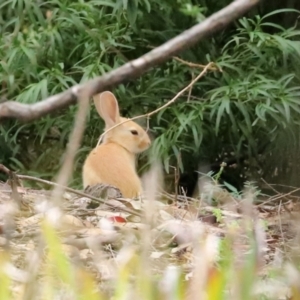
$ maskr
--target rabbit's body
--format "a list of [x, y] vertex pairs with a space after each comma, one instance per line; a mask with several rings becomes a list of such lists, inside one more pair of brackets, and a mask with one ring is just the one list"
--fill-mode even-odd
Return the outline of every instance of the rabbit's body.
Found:
[[[124, 197], [130, 198], [137, 197], [142, 191], [142, 187], [141, 182], [136, 172], [135, 166], [136, 154], [146, 150], [150, 144], [150, 139], [146, 132], [136, 123], [132, 121], [128, 121], [112, 129], [106, 133], [102, 144], [94, 149], [87, 157], [83, 167], [83, 185], [85, 187], [99, 183], [109, 184], [119, 188]], [[99, 114], [105, 120], [106, 126], [105, 131], [119, 123], [128, 120], [119, 116], [119, 110], [117, 101], [112, 93], [107, 92], [94, 96], [94, 101]]]
[[[114, 143], [108, 143], [99, 146], [92, 151], [87, 158], [83, 170], [83, 181], [84, 187], [100, 183], [110, 184], [119, 188], [123, 196], [129, 198], [137, 197], [142, 191], [140, 180], [135, 171], [135, 156], [127, 151], [126, 149]], [[113, 157], [110, 153], [114, 153]], [[97, 157], [101, 159], [93, 159]], [[108, 173], [107, 170], [111, 170]]]

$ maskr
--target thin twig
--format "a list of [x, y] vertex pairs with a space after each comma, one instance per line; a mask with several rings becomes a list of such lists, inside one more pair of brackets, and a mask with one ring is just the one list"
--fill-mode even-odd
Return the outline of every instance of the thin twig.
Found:
[[131, 118], [129, 118], [113, 126], [107, 130], [103, 133], [101, 135], [98, 141], [97, 146], [100, 144], [105, 134], [117, 127], [127, 122], [135, 120], [141, 118], [145, 117], [148, 119], [153, 115], [166, 108], [175, 102], [183, 93], [191, 88], [199, 79], [205, 75], [207, 71], [213, 64], [215, 63], [211, 62], [210, 63], [206, 65], [201, 73], [195, 78], [184, 88], [179, 92], [170, 100], [166, 103], [160, 107], [156, 109], [151, 112], [141, 115]]
[[[269, 203], [277, 201], [282, 198], [286, 198], [285, 197], [290, 195], [300, 190], [300, 188], [294, 188], [296, 189], [288, 193], [279, 195], [278, 197], [278, 194], [275, 198], [274, 196], [273, 198], [263, 202], [259, 204], [257, 204], [257, 207], [259, 207]], [[264, 181], [263, 178], [262, 180]], [[271, 186], [270, 184], [269, 186]]]
[[[16, 177], [21, 180], [29, 180], [45, 184], [51, 186], [55, 187], [59, 187], [63, 190], [73, 193], [82, 197], [85, 197], [95, 201], [96, 202], [104, 204], [112, 208], [116, 209], [116, 208], [128, 213], [141, 217], [142, 215], [130, 209], [117, 206], [114, 205], [109, 203], [105, 200], [100, 199], [91, 195], [76, 190], [68, 187], [66, 186], [61, 186], [60, 184], [50, 181], [42, 179], [27, 175], [19, 175], [15, 173]], [[8, 168], [1, 164], [0, 165], [0, 171], [2, 171], [6, 173], [11, 172]], [[122, 199], [124, 198], [120, 198], [118, 199]]]
[[[175, 56], [175, 57], [172, 58], [174, 59], [185, 65], [186, 65], [192, 68], [200, 68], [202, 69], [206, 67], [206, 65], [198, 64], [186, 61], [180, 58]], [[221, 69], [217, 67], [212, 66], [208, 69], [215, 71], [221, 71], [222, 73], [222, 69]]]
[[[288, 202], [291, 200], [286, 197], [288, 195], [280, 193], [278, 190], [273, 187], [262, 178], [261, 179], [262, 181], [272, 189], [275, 193], [279, 194], [279, 196], [277, 195], [276, 197], [272, 197], [272, 199], [268, 199], [270, 200], [268, 201], [273, 200], [270, 202], [277, 201], [281, 198], [285, 199], [287, 203]], [[280, 202], [285, 209], [290, 215], [291, 213], [291, 212], [286, 205], [286, 203], [284, 203]], [[266, 203], [266, 202], [262, 202], [262, 203], [258, 205], [265, 205]], [[297, 189], [294, 191], [293, 192], [297, 191]]]
[[18, 178], [22, 180], [30, 180], [38, 182], [52, 186], [57, 187], [57, 186], [68, 192], [73, 193], [79, 196], [88, 198], [96, 202], [104, 204], [110, 207], [115, 209], [119, 209], [123, 211], [137, 216], [142, 217], [142, 215], [128, 208], [127, 208], [116, 206], [110, 203], [105, 200], [101, 199], [85, 193], [71, 188], [66, 186], [62, 186], [58, 184], [57, 183], [42, 179], [31, 176], [23, 175], [17, 175]]
[[81, 98], [75, 118], [74, 126], [69, 139], [69, 143], [68, 143], [64, 158], [64, 161], [57, 178], [57, 184], [53, 190], [52, 195], [52, 199], [58, 204], [61, 197], [63, 196], [64, 188], [67, 184], [72, 172], [74, 160], [78, 149], [80, 145], [84, 130], [85, 126], [87, 112], [89, 107], [89, 98], [87, 95], [87, 89], [85, 94], [82, 94]]
[[9, 179], [9, 183], [11, 187], [11, 198], [20, 206], [22, 203], [22, 198], [19, 193], [17, 189], [18, 183], [19, 185], [18, 179], [15, 172], [12, 171], [2, 164], [0, 164], [0, 171], [1, 171], [8, 175]]

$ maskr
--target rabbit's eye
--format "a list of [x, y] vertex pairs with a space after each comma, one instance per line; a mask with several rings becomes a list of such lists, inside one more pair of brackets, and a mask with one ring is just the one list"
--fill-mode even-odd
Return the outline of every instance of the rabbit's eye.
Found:
[[134, 135], [138, 135], [138, 131], [136, 130], [131, 130], [131, 133]]

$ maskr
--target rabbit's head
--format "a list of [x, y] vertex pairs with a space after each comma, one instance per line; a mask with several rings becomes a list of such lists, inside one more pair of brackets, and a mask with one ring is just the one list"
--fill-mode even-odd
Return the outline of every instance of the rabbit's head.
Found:
[[[145, 130], [141, 126], [136, 123], [132, 121], [128, 121], [112, 129], [105, 134], [103, 142], [106, 143], [114, 143], [119, 145], [126, 149], [131, 153], [139, 153], [145, 150], [150, 146], [151, 142], [149, 137]], [[105, 131], [120, 123], [128, 119], [120, 117], [118, 102], [113, 93], [106, 91], [105, 92], [98, 94], [93, 97], [96, 108], [98, 112], [101, 117], [105, 122]]]

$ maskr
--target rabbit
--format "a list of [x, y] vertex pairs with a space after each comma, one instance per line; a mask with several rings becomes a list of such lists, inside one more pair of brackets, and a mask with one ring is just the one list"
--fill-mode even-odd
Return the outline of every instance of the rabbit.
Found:
[[[104, 135], [103, 142], [91, 151], [84, 162], [82, 175], [84, 188], [88, 186], [100, 183], [112, 185], [118, 188], [124, 197], [129, 198], [134, 198], [139, 196], [142, 192], [142, 187], [140, 179], [137, 174], [135, 166], [136, 160], [136, 154], [140, 153], [149, 148], [151, 144], [150, 138], [144, 129], [136, 123], [131, 120], [112, 129]], [[93, 98], [98, 113], [105, 122], [105, 131], [111, 128], [117, 124], [128, 119], [120, 117], [118, 101], [112, 92], [106, 91], [96, 95]]]

